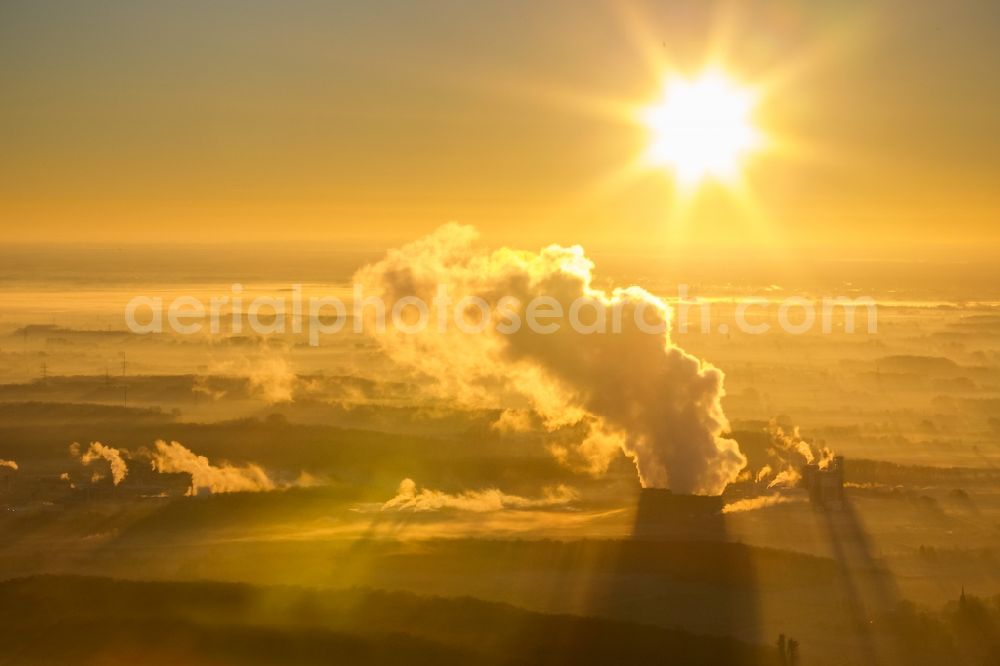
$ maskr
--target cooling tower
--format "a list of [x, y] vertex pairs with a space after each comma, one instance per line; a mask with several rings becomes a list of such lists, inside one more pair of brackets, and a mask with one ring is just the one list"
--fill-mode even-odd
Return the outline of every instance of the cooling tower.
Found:
[[640, 491], [634, 531], [636, 538], [686, 540], [717, 540], [725, 537], [722, 509], [723, 501], [721, 496], [674, 494], [669, 489], [645, 488]]

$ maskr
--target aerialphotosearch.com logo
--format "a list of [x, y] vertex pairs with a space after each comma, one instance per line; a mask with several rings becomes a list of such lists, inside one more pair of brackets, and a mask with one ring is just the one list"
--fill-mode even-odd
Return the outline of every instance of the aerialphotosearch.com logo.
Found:
[[[759, 336], [777, 328], [791, 336], [814, 332], [818, 323], [821, 333], [856, 333], [858, 311], [865, 313], [867, 334], [877, 333], [877, 304], [871, 297], [824, 297], [817, 300], [795, 295], [778, 300], [750, 297], [711, 300], [689, 297], [687, 284], [678, 285], [677, 298], [661, 300], [645, 292], [631, 293], [631, 297], [609, 299], [590, 294], [569, 301], [543, 294], [526, 299], [503, 295], [492, 304], [477, 294], [455, 297], [448, 285], [439, 285], [430, 303], [415, 295], [405, 295], [389, 303], [379, 296], [366, 295], [362, 284], [354, 284], [348, 304], [341, 298], [332, 295], [304, 296], [301, 284], [292, 285], [289, 296], [260, 295], [247, 299], [242, 284], [235, 283], [227, 294], [210, 297], [207, 302], [190, 295], [178, 296], [165, 305], [163, 297], [139, 295], [128, 301], [124, 312], [127, 329], [136, 334], [163, 333], [165, 329], [180, 335], [244, 333], [244, 325], [258, 335], [307, 334], [309, 346], [318, 346], [323, 336], [342, 333], [350, 320], [353, 333], [385, 333], [388, 325], [402, 334], [420, 334], [433, 327], [442, 334], [452, 327], [469, 335], [491, 330], [510, 336], [525, 328], [538, 335], [551, 335], [567, 327], [581, 335], [621, 333], [627, 327], [652, 335], [663, 335], [672, 327], [678, 333], [698, 332], [728, 334], [734, 331]], [[733, 326], [726, 322], [714, 326], [713, 313], [723, 304]]]

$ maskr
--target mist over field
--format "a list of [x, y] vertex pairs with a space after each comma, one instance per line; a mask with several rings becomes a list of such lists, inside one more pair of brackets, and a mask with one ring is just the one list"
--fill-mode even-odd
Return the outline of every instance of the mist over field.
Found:
[[7, 0], [0, 12], [0, 666], [459, 665], [1000, 666], [1000, 77], [1000, 3], [981, 0], [630, 0], [230, 1]]
[[[654, 645], [672, 644], [693, 663], [779, 663], [778, 635], [794, 640], [809, 664], [861, 663], [876, 654], [887, 663], [974, 663], [991, 649], [1000, 579], [1000, 453], [994, 407], [1000, 396], [997, 304], [888, 278], [869, 287], [812, 281], [742, 287], [740, 295], [866, 293], [877, 299], [878, 333], [868, 333], [861, 310], [856, 331], [788, 335], [762, 305], [753, 320], [775, 324], [768, 334], [718, 333], [718, 323], [732, 322], [736, 290], [722, 281], [691, 285], [687, 332], [679, 331], [669, 273], [642, 282], [674, 307], [673, 342], [725, 370], [726, 432], [747, 460], [712, 515], [644, 515], [641, 482], [627, 448], [616, 448], [600, 470], [558, 454], [589, 437], [582, 424], [545, 425], [530, 403], [456, 402], [427, 384], [426, 373], [393, 360], [376, 334], [343, 331], [312, 347], [304, 332], [269, 333], [135, 334], [118, 317], [132, 294], [224, 294], [232, 291], [225, 271], [215, 276], [206, 250], [204, 267], [171, 287], [132, 281], [110, 262], [98, 298], [66, 288], [79, 277], [70, 264], [57, 280], [32, 272], [5, 279], [0, 396], [0, 458], [12, 463], [0, 470], [3, 591], [9, 633], [30, 620], [15, 608], [59, 589], [58, 611], [80, 636], [59, 653], [24, 645], [20, 659], [89, 661], [109, 649], [125, 655], [150, 640], [156, 624], [169, 622], [191, 652], [164, 651], [164, 660], [206, 658], [209, 643], [223, 662], [268, 661], [265, 651], [242, 652], [240, 632], [269, 626], [268, 651], [294, 641], [301, 664], [329, 654], [381, 664], [403, 653], [434, 663], [458, 659], [509, 661], [510, 655], [545, 654], [541, 661], [598, 662], [620, 648], [619, 632], [639, 632], [630, 648], [638, 658]], [[795, 477], [806, 458], [825, 450], [844, 456], [844, 505], [818, 509]], [[324, 283], [305, 283], [302, 291], [349, 295], [356, 269], [379, 258], [331, 252], [333, 269]], [[165, 609], [132, 618], [124, 582], [104, 591], [109, 578], [158, 582]], [[517, 632], [485, 641], [481, 634], [495, 613], [520, 613]], [[281, 270], [274, 279], [245, 284], [244, 293], [283, 297]], [[562, 641], [534, 650], [551, 623], [567, 623]], [[594, 273], [604, 285], [630, 284], [639, 276], [600, 271]], [[223, 588], [233, 611], [211, 611]], [[381, 632], [412, 637], [397, 645], [375, 638]], [[244, 586], [206, 589], [208, 579]]]

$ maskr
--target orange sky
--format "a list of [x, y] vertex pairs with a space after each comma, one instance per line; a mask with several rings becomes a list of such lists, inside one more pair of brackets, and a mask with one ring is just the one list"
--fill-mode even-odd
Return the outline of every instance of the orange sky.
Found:
[[[641, 250], [695, 247], [840, 247], [855, 255], [898, 252], [935, 253], [942, 247], [999, 247], [1000, 81], [992, 70], [1000, 59], [1000, 5], [969, 0], [935, 1], [709, 3], [535, 2], [441, 0], [424, 3], [378, 0], [354, 3], [158, 2], [58, 3], [41, 0], [0, 7], [0, 128], [4, 145], [0, 166], [0, 220], [4, 241], [211, 241], [300, 240], [393, 242], [421, 234], [450, 219], [470, 223], [500, 242], [558, 242]], [[704, 187], [681, 213], [668, 174], [653, 169], [617, 178], [647, 142], [642, 128], [601, 110], [616, 104], [639, 105], [655, 97], [666, 71], [694, 72], [713, 53], [735, 77], [750, 83], [778, 82], [758, 110], [761, 128], [808, 149], [789, 154], [760, 154], [744, 173], [754, 212], [723, 188]]]

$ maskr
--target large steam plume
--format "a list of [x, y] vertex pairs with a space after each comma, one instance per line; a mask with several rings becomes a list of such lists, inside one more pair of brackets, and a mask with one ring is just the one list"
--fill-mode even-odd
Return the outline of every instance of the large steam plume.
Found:
[[[113, 482], [115, 486], [119, 485], [125, 478], [127, 474], [127, 466], [119, 449], [105, 445], [100, 442], [92, 442], [86, 452], [79, 456], [81, 463], [88, 465], [92, 462], [101, 459], [106, 460], [109, 464]], [[79, 445], [75, 442], [71, 447], [71, 451], [75, 456], [79, 451]]]
[[152, 468], [160, 473], [188, 473], [191, 478], [191, 487], [188, 494], [196, 494], [203, 488], [212, 493], [243, 492], [257, 492], [276, 489], [276, 484], [260, 466], [251, 463], [244, 466], [235, 466], [228, 464], [217, 466], [211, 464], [206, 456], [197, 455], [176, 441], [168, 443], [159, 439], [155, 444], [155, 450], [152, 454]]
[[[446, 285], [453, 300], [478, 296], [489, 305], [490, 319], [481, 333], [467, 333], [452, 324], [443, 331], [433, 322], [418, 332], [405, 332], [390, 326], [376, 338], [391, 359], [428, 378], [439, 395], [470, 407], [532, 409], [549, 431], [575, 425], [586, 433], [574, 447], [555, 450], [567, 463], [576, 457], [590, 472], [602, 472], [620, 449], [634, 461], [643, 487], [671, 487], [675, 492], [717, 494], [736, 477], [746, 461], [735, 441], [721, 436], [729, 427], [720, 403], [723, 393], [723, 373], [672, 344], [669, 333], [670, 309], [663, 301], [635, 285], [608, 292], [592, 287], [592, 264], [580, 247], [550, 246], [536, 253], [505, 248], [490, 252], [475, 246], [476, 232], [470, 227], [448, 224], [427, 237], [390, 252], [383, 260], [360, 270], [354, 279], [364, 287], [366, 297], [380, 297], [389, 309], [403, 297], [416, 297], [431, 305], [440, 285]], [[588, 323], [607, 322], [607, 333], [575, 331], [564, 319], [556, 333], [536, 333], [523, 324], [517, 332], [505, 334], [496, 329], [515, 315], [523, 323], [526, 305], [537, 297], [551, 298], [567, 313], [578, 298], [587, 304], [579, 310], [579, 320]], [[468, 322], [477, 325], [483, 317], [478, 308], [470, 308]], [[638, 324], [644, 320], [648, 327], [662, 326], [661, 334], [645, 333]]]
[[412, 479], [406, 478], [400, 484], [396, 496], [381, 505], [381, 511], [401, 511], [426, 512], [447, 509], [475, 512], [490, 512], [508, 509], [532, 509], [564, 506], [578, 499], [578, 494], [572, 489], [563, 485], [546, 489], [543, 496], [539, 498], [528, 498], [507, 494], [495, 488], [475, 491], [466, 491], [459, 494], [449, 494], [441, 491], [424, 488], [418, 489], [417, 485]]
[[19, 469], [18, 464], [12, 460], [0, 459], [0, 468], [8, 468], [15, 471]]

